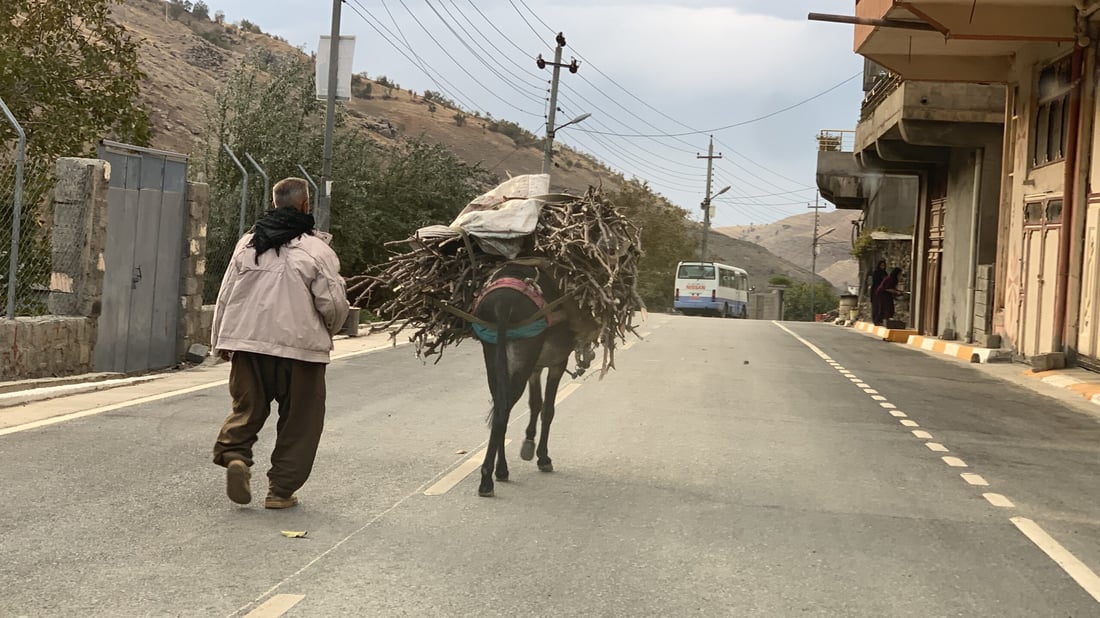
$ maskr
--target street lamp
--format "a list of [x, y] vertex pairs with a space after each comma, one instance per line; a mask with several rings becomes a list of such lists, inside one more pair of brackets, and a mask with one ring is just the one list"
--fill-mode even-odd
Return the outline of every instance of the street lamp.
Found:
[[702, 203], [702, 207], [704, 212], [704, 225], [700, 261], [706, 261], [707, 242], [709, 234], [710, 222], [710, 206], [713, 199], [731, 189], [729, 185], [709, 196], [705, 197]]
[[551, 165], [553, 141], [557, 131], [571, 125], [579, 123], [590, 117], [592, 113], [584, 113], [554, 128], [548, 127], [545, 150], [544, 154], [543, 173], [550, 173]]

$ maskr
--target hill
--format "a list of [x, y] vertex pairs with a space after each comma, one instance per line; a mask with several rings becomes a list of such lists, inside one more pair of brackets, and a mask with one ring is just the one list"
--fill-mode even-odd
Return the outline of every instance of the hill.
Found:
[[[160, 0], [126, 0], [113, 8], [113, 16], [141, 43], [140, 66], [147, 76], [141, 87], [141, 102], [150, 114], [153, 147], [193, 155], [204, 138], [208, 112], [214, 105], [217, 90], [227, 82], [233, 70], [252, 54], [304, 54], [284, 41], [260, 32], [258, 27], [244, 20], [238, 26], [176, 10], [166, 13], [171, 6]], [[538, 139], [511, 123], [452, 108], [444, 98], [399, 88], [400, 79], [358, 74], [353, 77], [353, 99], [341, 104], [359, 129], [381, 143], [395, 143], [411, 137], [442, 144], [467, 163], [478, 163], [500, 182], [508, 176], [541, 171], [543, 153]], [[754, 284], [763, 284], [773, 275], [782, 274], [802, 282], [811, 279], [808, 269], [781, 258], [747, 239], [736, 239], [712, 232], [709, 243], [713, 257], [748, 269]], [[565, 147], [555, 155], [554, 188], [580, 192], [594, 184], [615, 190], [622, 179], [595, 159]], [[698, 239], [700, 230], [696, 225], [693, 234]]]
[[[140, 66], [147, 76], [142, 85], [142, 103], [151, 115], [152, 147], [189, 154], [196, 151], [207, 121], [207, 110], [213, 105], [215, 92], [249, 53], [291, 54], [304, 52], [283, 41], [259, 32], [259, 28], [242, 20], [249, 29], [184, 13], [168, 18], [163, 0], [126, 0], [114, 8], [114, 18], [141, 41]], [[447, 107], [445, 103], [425, 100], [423, 94], [400, 89], [388, 80], [380, 82], [358, 75], [352, 100], [342, 104], [354, 122], [378, 141], [389, 142], [415, 137], [446, 145], [467, 163], [479, 163], [501, 181], [509, 176], [541, 171], [543, 153], [540, 142], [531, 133], [517, 134], [508, 123], [472, 115], [468, 112]], [[554, 188], [582, 192], [589, 186], [602, 184], [609, 189], [617, 188], [621, 178], [593, 158], [555, 146]]]
[[[716, 231], [728, 237], [758, 244], [778, 256], [809, 272], [811, 265], [811, 248], [813, 235], [814, 215], [812, 211], [768, 224], [717, 228]], [[858, 264], [851, 254], [851, 221], [858, 219], [859, 211], [833, 210], [819, 212], [819, 233], [824, 233], [831, 228], [835, 230], [823, 237], [820, 242], [820, 251], [817, 257], [817, 273], [842, 291], [847, 285], [858, 285]]]
[[[809, 282], [813, 279], [810, 270], [802, 267], [778, 256], [759, 244], [717, 232], [712, 229], [708, 241], [707, 251], [710, 257], [717, 261], [742, 268], [748, 272], [751, 285], [760, 288], [767, 285], [769, 278], [778, 275], [784, 275], [796, 282]], [[697, 240], [701, 239], [701, 226], [696, 225], [692, 232], [692, 237]], [[820, 273], [816, 281], [829, 282]], [[694, 259], [695, 255], [683, 259]]]

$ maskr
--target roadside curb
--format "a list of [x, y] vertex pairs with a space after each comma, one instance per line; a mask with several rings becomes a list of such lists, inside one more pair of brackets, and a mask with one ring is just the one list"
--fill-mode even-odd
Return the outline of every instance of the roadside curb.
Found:
[[[980, 347], [946, 341], [931, 337], [909, 334], [902, 340], [900, 333], [910, 333], [914, 332], [889, 329], [860, 321], [852, 325], [855, 329], [889, 341], [904, 343], [910, 347], [934, 354], [940, 354], [971, 363], [1011, 363], [1013, 359], [1009, 351], [998, 349]], [[1022, 371], [1022, 375], [1054, 387], [1065, 389], [1078, 394], [1091, 403], [1100, 405], [1100, 375], [1080, 368], [1067, 368], [1041, 371], [1037, 372], [1031, 369]]]
[[[105, 373], [80, 374], [58, 378], [45, 378], [0, 382], [0, 412], [8, 409], [70, 396], [110, 390], [117, 388], [138, 385], [161, 380], [168, 380], [175, 376], [222, 367], [228, 367], [228, 363], [209, 355], [200, 363], [162, 370], [142, 375], [132, 375]], [[368, 322], [357, 336], [340, 335], [334, 336], [333, 360], [337, 360], [345, 353], [342, 349], [358, 341], [365, 341], [382, 337], [389, 338], [399, 324], [372, 333]]]
[[1008, 351], [992, 348], [987, 348], [942, 340], [937, 338], [918, 335], [916, 330], [908, 329], [889, 329], [869, 323], [860, 321], [855, 323], [855, 328], [881, 337], [886, 340], [905, 344], [925, 351], [949, 356], [972, 363], [982, 363], [1010, 361], [1012, 356]]

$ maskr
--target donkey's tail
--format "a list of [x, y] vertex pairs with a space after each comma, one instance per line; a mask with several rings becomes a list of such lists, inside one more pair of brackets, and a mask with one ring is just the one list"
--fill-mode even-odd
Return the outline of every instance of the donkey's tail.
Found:
[[511, 386], [510, 371], [508, 365], [507, 342], [508, 325], [504, 316], [498, 316], [495, 349], [496, 362], [494, 363], [496, 374], [493, 378], [497, 387], [488, 421], [491, 426], [498, 415], [503, 416], [507, 411], [507, 406], [511, 401], [510, 384]]

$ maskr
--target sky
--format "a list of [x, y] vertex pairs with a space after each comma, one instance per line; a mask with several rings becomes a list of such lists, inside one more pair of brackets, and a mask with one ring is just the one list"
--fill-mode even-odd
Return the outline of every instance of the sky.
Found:
[[[356, 37], [354, 72], [387, 77], [406, 89], [439, 91], [466, 108], [515, 122], [539, 136], [545, 135], [551, 69], [537, 69], [535, 55], [552, 60], [556, 32], [565, 34], [564, 62], [575, 56], [581, 63], [578, 73], [561, 72], [556, 126], [587, 112], [592, 117], [556, 132], [556, 141], [589, 154], [630, 178], [638, 178], [701, 221], [706, 187], [706, 156], [709, 136], [716, 140], [712, 194], [729, 185], [730, 189], [715, 200], [713, 226], [763, 224], [807, 211], [815, 199], [816, 134], [823, 129], [855, 129], [862, 95], [862, 58], [852, 53], [852, 26], [807, 21], [807, 12], [853, 14], [854, 0], [345, 0], [340, 33]], [[306, 50], [315, 52], [320, 34], [329, 34], [332, 3], [318, 0], [207, 0], [212, 11], [223, 10], [228, 21], [248, 20]], [[816, 97], [786, 112], [780, 110]]]

